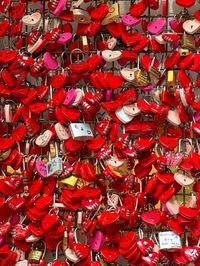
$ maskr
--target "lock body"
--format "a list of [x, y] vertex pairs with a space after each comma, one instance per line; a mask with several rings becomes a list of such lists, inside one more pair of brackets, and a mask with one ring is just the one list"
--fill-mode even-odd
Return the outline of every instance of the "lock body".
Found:
[[186, 33], [187, 32], [184, 32], [183, 37], [183, 43], [182, 48], [184, 49], [188, 49], [195, 52], [196, 51], [195, 40], [194, 36]]
[[101, 21], [101, 25], [104, 26], [109, 24], [113, 22], [116, 22], [119, 18], [120, 14], [119, 5], [118, 3], [115, 3], [113, 4], [109, 7], [108, 12], [104, 19]]
[[89, 124], [87, 123], [71, 123], [69, 126], [69, 130], [71, 135], [73, 139], [81, 141], [84, 141], [92, 139], [94, 136], [91, 128]]
[[173, 92], [175, 88], [176, 82], [176, 75], [174, 70], [171, 70], [167, 71], [167, 80], [166, 84], [169, 91]]

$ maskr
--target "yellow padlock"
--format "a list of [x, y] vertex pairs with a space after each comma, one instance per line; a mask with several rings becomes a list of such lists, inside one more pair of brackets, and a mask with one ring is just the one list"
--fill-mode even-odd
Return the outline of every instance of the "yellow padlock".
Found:
[[73, 175], [70, 176], [70, 177], [62, 179], [63, 180], [59, 180], [59, 183], [67, 185], [74, 187], [76, 186], [78, 179], [79, 178]]

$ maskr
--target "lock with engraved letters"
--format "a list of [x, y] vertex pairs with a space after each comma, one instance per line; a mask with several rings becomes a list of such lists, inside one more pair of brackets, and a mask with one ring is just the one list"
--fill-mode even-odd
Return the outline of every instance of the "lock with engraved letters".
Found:
[[33, 263], [39, 264], [43, 258], [46, 252], [46, 246], [44, 242], [37, 242], [39, 243], [34, 243], [28, 257], [28, 263], [31, 265]]
[[167, 79], [166, 84], [169, 91], [173, 92], [175, 88], [176, 82], [176, 75], [174, 70], [168, 70], [167, 73]]
[[135, 82], [140, 86], [145, 86], [149, 84], [149, 79], [147, 73], [146, 73], [140, 69], [138, 69], [134, 72], [135, 76]]
[[183, 39], [182, 42], [183, 40], [182, 48], [191, 50], [195, 52], [196, 51], [195, 40], [194, 36], [186, 33], [185, 31], [183, 35]]
[[119, 19], [120, 13], [119, 4], [117, 3], [112, 4], [109, 8], [108, 11], [108, 13], [107, 14], [101, 22], [101, 25], [104, 26], [105, 26], [113, 22], [115, 22]]
[[63, 169], [63, 164], [62, 160], [59, 156], [58, 151], [58, 147], [56, 143], [50, 143], [50, 149], [49, 158], [49, 162], [46, 164], [47, 176], [48, 177], [52, 175], [60, 175], [62, 173]]
[[154, 68], [155, 57], [154, 57], [151, 63], [151, 65], [148, 72], [154, 77], [158, 80], [160, 78], [161, 74], [161, 73], [155, 66]]
[[71, 123], [69, 126], [69, 131], [73, 139], [81, 141], [84, 141], [89, 140], [94, 138], [94, 136], [91, 128], [89, 124], [87, 123]]

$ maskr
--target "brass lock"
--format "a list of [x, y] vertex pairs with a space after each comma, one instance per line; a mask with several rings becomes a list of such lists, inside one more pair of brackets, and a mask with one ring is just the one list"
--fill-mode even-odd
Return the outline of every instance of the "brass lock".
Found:
[[6, 151], [1, 153], [0, 156], [0, 161], [2, 161], [8, 158], [11, 152], [11, 149], [9, 149]]
[[180, 55], [181, 56], [185, 56], [189, 55], [190, 52], [189, 49], [180, 48], [178, 51], [179, 51]]
[[184, 31], [183, 38], [183, 43], [182, 48], [187, 49], [194, 51], [196, 51], [195, 40], [193, 35], [188, 34], [185, 32]]
[[72, 175], [68, 177], [61, 180], [59, 180], [59, 183], [70, 186], [71, 187], [75, 187], [77, 183], [78, 179], [79, 178], [74, 175]]
[[157, 79], [159, 79], [161, 76], [161, 72], [153, 66], [151, 66], [149, 70], [149, 73]]
[[42, 251], [38, 250], [31, 250], [30, 254], [29, 252], [28, 261], [31, 263], [39, 263], [42, 256]]
[[167, 80], [166, 84], [168, 89], [170, 92], [174, 92], [175, 87], [176, 83], [176, 75], [174, 70], [170, 70], [168, 71], [167, 72]]
[[147, 86], [149, 83], [149, 79], [147, 75], [148, 74], [139, 69], [137, 69], [134, 74], [135, 74], [135, 82], [140, 86]]
[[111, 24], [109, 23], [116, 22], [119, 18], [120, 14], [119, 5], [118, 3], [115, 3], [113, 4], [109, 7], [108, 12], [104, 19], [101, 21], [101, 25], [105, 26], [106, 25]]

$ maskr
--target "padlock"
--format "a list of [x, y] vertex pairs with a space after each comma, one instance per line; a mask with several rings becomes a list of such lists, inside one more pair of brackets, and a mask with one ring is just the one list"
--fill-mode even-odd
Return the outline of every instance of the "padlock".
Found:
[[167, 73], [167, 79], [166, 84], [169, 91], [174, 92], [175, 87], [176, 83], [176, 74], [174, 70], [168, 70]]
[[[28, 261], [31, 266], [31, 263], [37, 263], [39, 264], [41, 260], [44, 256], [46, 252], [46, 247], [44, 243], [45, 242], [38, 242], [40, 243], [36, 242], [38, 243], [34, 243], [30, 252], [28, 256]], [[42, 247], [41, 248], [41, 243], [44, 246]]]
[[88, 40], [87, 36], [81, 36], [82, 50], [82, 51], [86, 53], [89, 52], [89, 47]]
[[91, 128], [89, 124], [87, 123], [71, 123], [69, 126], [69, 131], [73, 139], [81, 141], [84, 141], [89, 140], [94, 138], [94, 136]]
[[133, 120], [133, 116], [131, 116], [126, 113], [125, 113], [123, 108], [119, 108], [119, 109], [115, 111], [115, 114], [120, 121], [125, 124], [128, 123]]
[[196, 51], [195, 40], [194, 36], [186, 33], [185, 31], [183, 35], [183, 39], [182, 42], [183, 40], [182, 48], [184, 49], [188, 49], [195, 52]]
[[74, 176], [76, 175], [72, 175], [68, 177], [61, 180], [59, 180], [59, 183], [66, 185], [68, 185], [68, 186], [73, 188], [74, 186], [75, 188], [78, 180], [78, 177]]
[[189, 49], [180, 48], [178, 51], [179, 52], [181, 57], [189, 55], [190, 52]]
[[73, 17], [76, 22], [83, 24], [88, 24], [92, 21], [91, 20], [90, 16], [88, 12], [82, 9], [73, 9]]
[[118, 3], [115, 3], [113, 4], [109, 7], [108, 12], [107, 14], [101, 22], [101, 25], [104, 26], [109, 24], [113, 22], [116, 22], [119, 18], [120, 14], [119, 5]]
[[11, 123], [12, 121], [12, 116], [11, 105], [9, 104], [5, 104], [4, 109], [5, 122], [7, 123]]
[[58, 148], [57, 144], [50, 143], [50, 150], [49, 157], [49, 161], [46, 165], [47, 177], [51, 176], [52, 175], [60, 175], [62, 173], [63, 169], [63, 165], [62, 160], [58, 155]]
[[135, 82], [140, 86], [147, 86], [149, 83], [149, 79], [147, 73], [146, 73], [140, 69], [138, 69], [134, 72], [135, 76]]
[[148, 71], [150, 74], [158, 80], [160, 78], [161, 74], [161, 73], [155, 66], [154, 68], [155, 57], [154, 57], [151, 63], [151, 65]]

